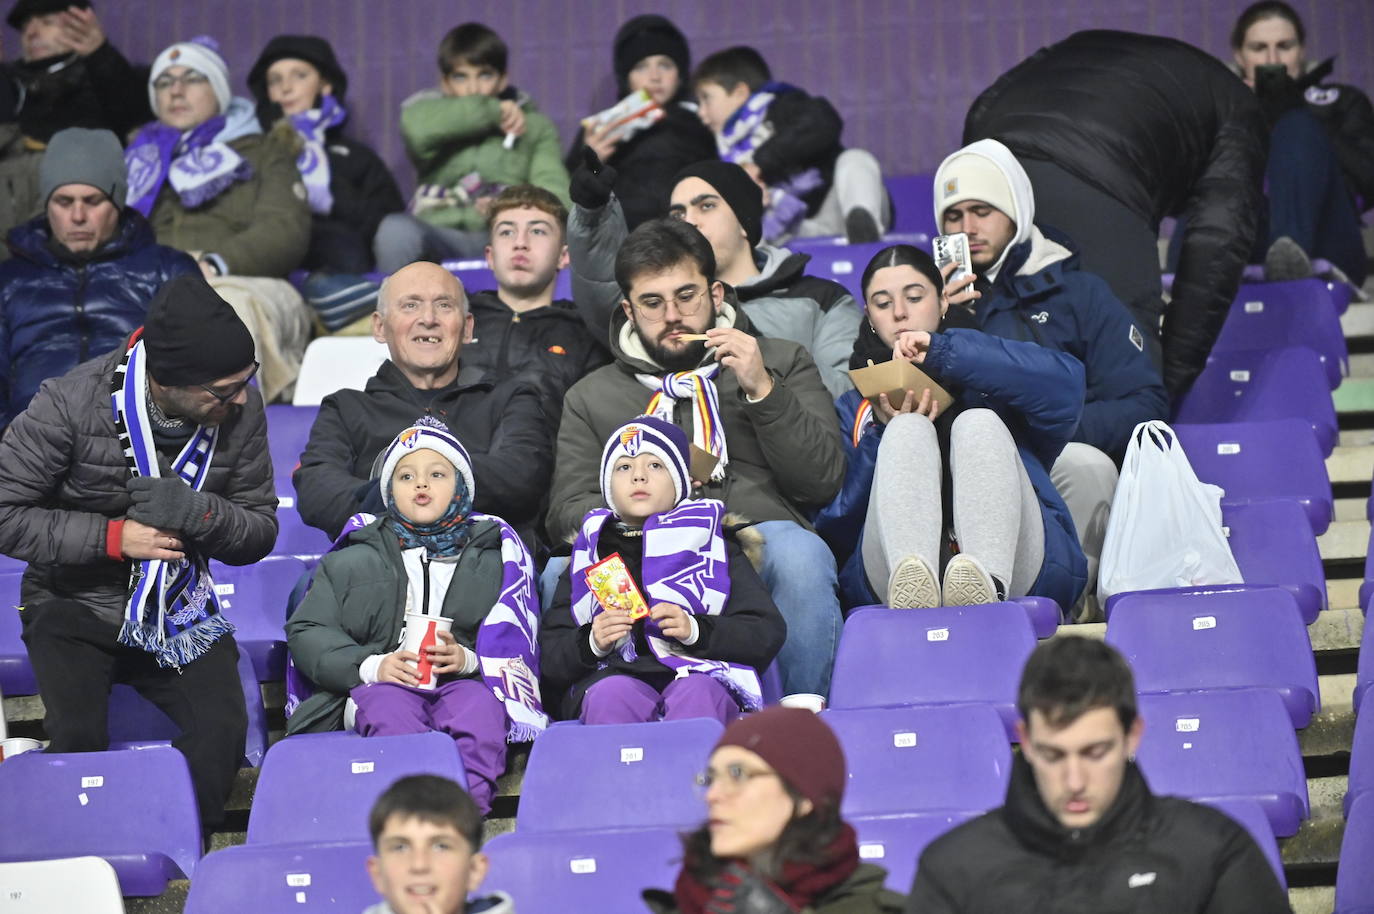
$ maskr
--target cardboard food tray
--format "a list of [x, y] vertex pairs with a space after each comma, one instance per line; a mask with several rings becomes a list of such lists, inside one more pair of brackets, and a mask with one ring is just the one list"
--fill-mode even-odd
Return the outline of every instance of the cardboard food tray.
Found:
[[915, 365], [903, 359], [899, 359], [875, 365], [871, 361], [867, 367], [850, 370], [849, 374], [855, 386], [863, 396], [873, 402], [877, 402], [880, 394], [887, 393], [889, 403], [894, 409], [899, 408], [903, 401], [907, 390], [915, 390], [918, 400], [924, 389], [930, 389], [933, 397], [942, 413], [954, 402], [954, 397]]

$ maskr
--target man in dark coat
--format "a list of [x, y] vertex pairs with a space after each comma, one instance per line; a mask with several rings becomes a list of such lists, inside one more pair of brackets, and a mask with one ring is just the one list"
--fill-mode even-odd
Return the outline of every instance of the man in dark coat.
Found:
[[9, 231], [8, 241], [13, 258], [0, 266], [0, 432], [26, 407], [43, 380], [63, 374], [88, 359], [114, 349], [143, 322], [149, 302], [163, 283], [176, 275], [200, 273], [193, 260], [182, 252], [156, 244], [151, 227], [137, 211], [125, 207], [126, 172], [119, 140], [108, 130], [69, 128], [55, 135], [45, 151], [40, 171], [40, 190], [47, 212]]
[[[1087, 31], [1043, 49], [1002, 76], [974, 102], [966, 118], [963, 143], [994, 137], [1010, 148], [1024, 166], [1034, 188], [1040, 220], [1068, 234], [1079, 246], [1083, 270], [1102, 276], [1133, 313], [1174, 397], [1184, 394], [1201, 371], [1235, 295], [1265, 207], [1261, 187], [1266, 157], [1265, 124], [1254, 95], [1220, 62], [1196, 48], [1173, 39], [1110, 31]], [[1187, 228], [1167, 312], [1162, 302], [1157, 235], [1160, 221], [1168, 215], [1184, 218]], [[1162, 314], [1162, 363], [1158, 344]]]
[[1174, 797], [1155, 796], [1132, 760], [1143, 733], [1131, 670], [1117, 650], [1095, 639], [1072, 637], [1046, 641], [1028, 658], [1019, 689], [1017, 731], [1022, 751], [1015, 759], [1005, 805], [942, 835], [922, 853], [907, 909], [910, 914], [972, 914], [1013, 911], [1099, 912], [1262, 914], [1289, 912], [1287, 897], [1264, 855], [1244, 828], [1224, 813]]
[[390, 357], [361, 391], [341, 390], [324, 398], [293, 480], [303, 521], [335, 539], [350, 516], [361, 510], [381, 513], [381, 492], [374, 477], [379, 456], [401, 430], [416, 424], [439, 422], [461, 441], [471, 457], [476, 484], [475, 510], [498, 516], [528, 535], [547, 491], [553, 466], [553, 427], [545, 420], [539, 390], [525, 380], [495, 381], [460, 360], [463, 344], [471, 339], [473, 323], [461, 282], [437, 264], [418, 261], [389, 276], [382, 286], [373, 320], [374, 337], [388, 346]]
[[164, 284], [149, 307], [146, 325], [119, 348], [44, 384], [28, 408], [15, 419], [0, 444], [0, 552], [29, 563], [22, 582], [23, 636], [43, 700], [51, 753], [107, 750], [110, 685], [126, 681], [163, 710], [182, 730], [172, 744], [186, 756], [204, 830], [218, 826], [245, 747], [247, 719], [232, 625], [223, 617], [208, 569], [209, 559], [236, 565], [252, 564], [270, 552], [277, 534], [276, 505], [262, 400], [249, 382], [257, 370], [252, 338], [236, 313], [197, 275], [185, 275]]

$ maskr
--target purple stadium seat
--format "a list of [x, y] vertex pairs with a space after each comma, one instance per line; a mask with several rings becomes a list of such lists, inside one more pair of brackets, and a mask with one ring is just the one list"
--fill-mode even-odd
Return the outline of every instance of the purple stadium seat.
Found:
[[1209, 800], [1205, 804], [1225, 813], [1245, 828], [1264, 854], [1277, 876], [1281, 886], [1287, 888], [1286, 877], [1283, 867], [1280, 849], [1269, 822], [1262, 808], [1252, 800], [1230, 799], [1232, 800]]
[[126, 914], [116, 871], [107, 861], [94, 855], [47, 860], [0, 863], [1, 910], [9, 914], [48, 914], [59, 911], [78, 911], [82, 914]]
[[857, 831], [860, 858], [866, 862], [880, 866], [887, 870], [885, 884], [890, 890], [906, 894], [911, 890], [920, 856], [928, 844], [948, 831], [974, 817], [977, 813], [960, 813], [956, 812], [874, 817], [847, 817], [847, 822]]
[[1311, 425], [1322, 454], [1329, 457], [1336, 443], [1338, 431], [1335, 408], [1322, 363], [1314, 351], [1304, 346], [1283, 346], [1274, 348], [1215, 352], [1178, 407], [1175, 417], [1176, 423], [1220, 423], [1291, 418], [1303, 419]]
[[859, 307], [864, 303], [860, 282], [863, 272], [869, 261], [876, 253], [890, 244], [885, 241], [853, 245], [844, 244], [836, 245], [807, 246], [804, 251], [811, 257], [805, 269], [806, 275], [832, 280], [849, 289]]
[[22, 566], [18, 569], [0, 572], [0, 693], [11, 697], [37, 694], [38, 690], [25, 646], [21, 639], [22, 621], [19, 609]]
[[293, 496], [292, 474], [308, 441], [310, 432], [318, 412], [318, 406], [297, 406], [286, 404], [271, 404], [265, 408], [268, 443], [272, 458], [275, 488], [278, 495]]
[[550, 727], [534, 741], [521, 788], [517, 827], [522, 833], [679, 827], [689, 828], [705, 820], [705, 805], [694, 789], [693, 777], [705, 767], [710, 753], [723, 729], [718, 720], [696, 719], [636, 724]]
[[286, 650], [284, 623], [286, 619], [288, 598], [306, 568], [305, 563], [291, 556], [273, 556], [248, 566], [232, 566], [211, 562], [211, 573], [225, 614], [236, 626], [235, 638], [241, 650], [249, 655], [259, 681], [279, 681], [285, 676]]
[[1371, 914], [1374, 910], [1374, 867], [1369, 864], [1374, 858], [1374, 794], [1365, 794], [1353, 805], [1348, 816], [1339, 857], [1335, 891], [1335, 914]]
[[457, 277], [462, 282], [465, 292], [472, 293], [496, 289], [496, 280], [493, 272], [487, 265], [485, 259], [471, 259], [469, 260], [449, 260], [443, 261], [442, 266]]
[[854, 611], [846, 621], [837, 652], [830, 694], [830, 706], [837, 709], [891, 707], [933, 704], [983, 703], [993, 706], [1002, 717], [1009, 739], [1014, 739], [1015, 701], [1021, 669], [1037, 642], [1025, 610], [1016, 603], [997, 603], [977, 606], [914, 610], [865, 607]]
[[1277, 837], [1289, 837], [1297, 832], [1300, 821], [1309, 814], [1307, 783], [1296, 734], [1280, 696], [1270, 689], [1140, 695], [1139, 710], [1145, 722], [1144, 737], [1136, 757], [1153, 790], [1159, 794], [1173, 794], [1199, 801], [1249, 799], [1260, 803]]
[[1374, 701], [1374, 627], [1368, 623], [1368, 603], [1364, 603], [1366, 614], [1361, 647], [1358, 653], [1357, 679], [1353, 699], [1354, 709], [1358, 712], [1364, 700]]
[[492, 864], [482, 888], [510, 893], [516, 911], [549, 912], [643, 911], [640, 893], [646, 888], [672, 889], [681, 866], [682, 845], [675, 828], [609, 831], [529, 833], [523, 829], [495, 837], [483, 847]]
[[1347, 816], [1357, 796], [1367, 794], [1374, 795], [1374, 711], [1367, 711], [1363, 714], [1357, 716], [1351, 752], [1347, 792], [1342, 804]]
[[891, 232], [920, 233], [928, 235], [928, 241], [922, 247], [929, 249], [929, 239], [940, 232], [934, 222], [934, 174], [916, 174], [912, 175], [886, 176], [884, 180], [894, 208], [894, 217]]
[[219, 914], [226, 911], [252, 912], [290, 911], [294, 914], [315, 914], [319, 912], [345, 912], [355, 914], [378, 900], [365, 864], [373, 849], [369, 843], [337, 843], [310, 845], [232, 846], [210, 853], [198, 864], [184, 908], [185, 914]]
[[1011, 766], [1011, 750], [999, 714], [987, 704], [970, 704], [900, 708], [828, 710], [821, 715], [842, 744], [848, 767], [847, 784], [841, 812], [847, 817], [932, 812], [980, 812], [1003, 804]]
[[1324, 281], [1313, 278], [1286, 282], [1247, 284], [1240, 287], [1212, 351], [1213, 355], [1240, 349], [1270, 348], [1281, 342], [1286, 345], [1306, 346], [1317, 353], [1323, 364], [1330, 388], [1336, 388], [1347, 369], [1347, 347], [1338, 312]]
[[1325, 285], [1331, 297], [1332, 303], [1339, 315], [1345, 314], [1353, 297], [1354, 290], [1348, 283], [1335, 281], [1327, 281]]
[[[1371, 527], [1371, 534], [1366, 556], [1364, 571], [1364, 579], [1360, 586], [1358, 599], [1360, 607], [1367, 616], [1371, 601], [1374, 596], [1374, 527]], [[1374, 523], [1374, 496], [1371, 496], [1367, 504], [1367, 514], [1370, 520]]]
[[1258, 688], [1274, 689], [1282, 698], [1295, 728], [1304, 728], [1320, 705], [1318, 679], [1311, 642], [1292, 595], [1284, 589], [1273, 587], [1197, 593], [1164, 593], [1151, 591], [1123, 594], [1115, 604], [1105, 637], [1132, 663], [1138, 691], [1145, 693]]
[[1063, 622], [1063, 611], [1052, 598], [1037, 596], [1014, 597], [1009, 601], [1022, 606], [1026, 611], [1037, 639], [1043, 639], [1053, 636]]
[[397, 779], [411, 774], [436, 774], [467, 784], [463, 765], [452, 737], [433, 730], [426, 733], [397, 736], [359, 738], [349, 733], [326, 734], [310, 739], [288, 738], [272, 746], [264, 761], [251, 808], [247, 832], [248, 844], [270, 844], [327, 842], [370, 842], [366, 816], [374, 800]]
[[277, 513], [279, 528], [278, 536], [271, 554], [275, 556], [292, 556], [304, 560], [313, 560], [327, 552], [331, 545], [328, 537], [322, 531], [306, 525], [296, 509], [294, 496], [284, 496], [278, 495], [279, 503]]
[[1220, 424], [1178, 424], [1173, 427], [1198, 478], [1225, 489], [1225, 502], [1240, 503], [1277, 498], [1292, 498], [1302, 504], [1315, 534], [1324, 534], [1331, 521], [1333, 508], [1331, 487], [1322, 455], [1309, 425], [1301, 419], [1291, 419]]
[[[157, 745], [169, 745], [179, 732], [176, 724], [154, 704], [141, 696], [130, 685], [118, 684], [111, 688], [109, 707], [108, 728], [111, 749], [139, 749]], [[251, 660], [241, 648], [238, 660], [238, 671], [247, 709], [248, 724], [243, 764], [249, 767], [259, 767], [266, 752], [268, 741], [268, 724], [258, 680]]]
[[196, 801], [184, 755], [168, 746], [147, 749], [69, 754], [26, 753], [1, 763], [0, 767], [0, 857], [0, 861], [32, 860], [89, 855], [105, 858], [117, 871], [122, 893], [127, 896], [161, 895], [170, 879], [190, 878], [200, 855], [201, 837]]
[[1310, 626], [1327, 606], [1326, 578], [1316, 539], [1309, 526], [1304, 523], [1305, 513], [1301, 505], [1292, 500], [1276, 499], [1241, 504], [1222, 503], [1222, 520], [1232, 552], [1246, 584], [1279, 586], [1293, 594], [1297, 600], [1304, 622]]

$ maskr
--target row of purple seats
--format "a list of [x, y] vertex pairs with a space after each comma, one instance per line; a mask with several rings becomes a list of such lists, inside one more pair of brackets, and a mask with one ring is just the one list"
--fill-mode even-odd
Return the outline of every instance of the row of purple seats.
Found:
[[1180, 403], [1175, 415], [1176, 423], [1190, 424], [1221, 423], [1293, 418], [1304, 420], [1310, 424], [1323, 456], [1329, 456], [1337, 443], [1338, 432], [1335, 408], [1323, 366], [1317, 354], [1305, 346], [1280, 346], [1272, 348], [1214, 352], [1203, 371]]
[[1362, 642], [1358, 655], [1357, 679], [1353, 699], [1354, 708], [1358, 712], [1364, 700], [1374, 701], [1374, 628], [1368, 624], [1368, 614], [1369, 602], [1366, 598], [1362, 603], [1365, 610], [1365, 623], [1362, 638]]
[[292, 912], [296, 914], [319, 914], [323, 912], [355, 914], [378, 901], [365, 864], [372, 851], [369, 842], [261, 846], [247, 845], [232, 846], [207, 854], [197, 866], [184, 909], [185, 914], [219, 914], [226, 911]]
[[1357, 717], [1352, 746], [1347, 791], [1343, 804], [1344, 811], [1348, 815], [1353, 804], [1360, 795], [1374, 794], [1374, 713], [1367, 712]]
[[1322, 364], [1330, 388], [1335, 389], [1348, 369], [1348, 353], [1346, 340], [1340, 324], [1338, 306], [1328, 285], [1320, 279], [1311, 278], [1301, 280], [1244, 284], [1239, 289], [1212, 350], [1212, 357], [1237, 350], [1264, 349], [1277, 345], [1304, 346], [1315, 352]]

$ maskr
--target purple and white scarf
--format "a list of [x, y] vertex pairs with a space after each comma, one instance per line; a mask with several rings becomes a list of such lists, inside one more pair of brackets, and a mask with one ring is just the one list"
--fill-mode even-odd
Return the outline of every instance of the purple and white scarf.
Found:
[[[773, 137], [774, 131], [767, 117], [769, 106], [780, 95], [797, 90], [785, 83], [769, 82], [753, 93], [727, 121], [716, 138], [720, 158], [741, 165], [752, 162], [757, 149]], [[770, 185], [763, 223], [763, 237], [774, 241], [794, 233], [809, 209], [802, 197], [823, 185], [823, 176], [819, 169], [813, 167], [791, 175], [784, 180]]]
[[718, 462], [711, 475], [711, 479], [718, 481], [724, 478], [725, 468], [728, 463], [728, 453], [717, 388], [714, 379], [719, 375], [720, 363], [713, 363], [688, 371], [675, 372], [662, 376], [636, 373], [635, 378], [645, 387], [655, 391], [643, 413], [670, 423], [674, 422], [675, 407], [679, 399], [690, 399], [693, 405], [693, 444], [718, 458]]
[[226, 125], [225, 115], [218, 115], [185, 132], [156, 121], [143, 127], [125, 152], [128, 181], [127, 204], [145, 216], [149, 215], [164, 184], [169, 181], [185, 208], [194, 209], [208, 203], [235, 183], [251, 179], [254, 174], [253, 167], [227, 144], [216, 140]]
[[[530, 742], [549, 725], [549, 719], [543, 709], [539, 683], [539, 659], [538, 634], [540, 614], [532, 559], [519, 535], [501, 518], [475, 513], [469, 517], [474, 522], [491, 520], [500, 527], [503, 573], [500, 595], [479, 628], [475, 648], [483, 681], [503, 704], [507, 717], [507, 741], [512, 742]], [[314, 689], [313, 685], [295, 670], [288, 669], [287, 717]], [[349, 534], [374, 522], [377, 517], [367, 513], [357, 513], [350, 517], [330, 551], [344, 547]], [[461, 586], [456, 580], [449, 586]]]
[[[674, 509], [649, 517], [644, 526], [641, 582], [649, 604], [669, 602], [695, 615], [720, 615], [730, 598], [729, 562], [721, 529], [724, 507], [718, 500], [698, 499], [681, 501]], [[693, 673], [707, 674], [724, 685], [744, 711], [758, 710], [763, 703], [758, 671], [746, 665], [689, 656], [678, 640], [664, 637], [653, 618], [644, 618], [644, 634], [656, 658], [680, 678]], [[604, 610], [586, 585], [585, 571], [598, 560], [597, 544], [604, 525], [615, 517], [609, 509], [597, 509], [586, 515], [573, 546], [570, 581], [573, 615], [580, 627]], [[633, 638], [626, 638], [618, 651], [625, 660], [632, 661], [636, 656]]]
[[[153, 559], [133, 563], [123, 623], [118, 638], [119, 642], [152, 653], [161, 667], [178, 669], [202, 656], [219, 638], [235, 629], [223, 616], [206, 560], [188, 543], [184, 559], [173, 561]], [[130, 475], [158, 478], [161, 474], [148, 414], [148, 393], [144, 346], [137, 332], [114, 374], [111, 389], [113, 419]], [[218, 429], [200, 426], [172, 463], [172, 469], [182, 481], [199, 491], [204, 483], [215, 452]]]
[[347, 117], [347, 110], [330, 94], [324, 94], [320, 107], [289, 116], [290, 122], [305, 144], [296, 162], [307, 192], [307, 199], [312, 213], [327, 215], [332, 211], [334, 203], [330, 187], [331, 173], [326, 147], [326, 134], [328, 130], [344, 122]]

